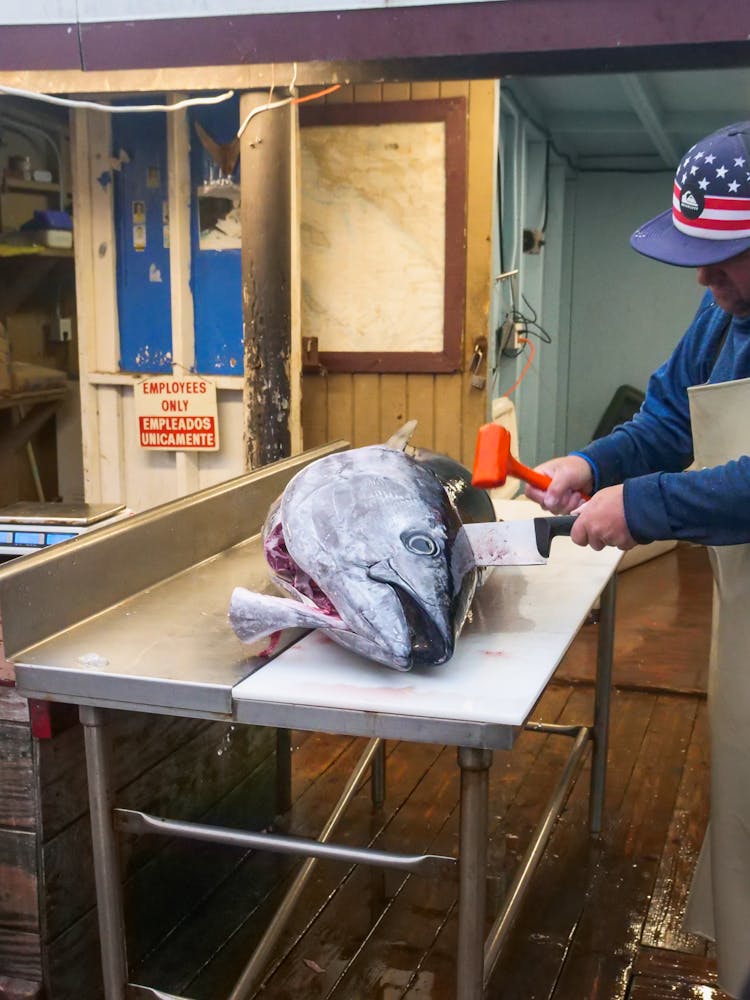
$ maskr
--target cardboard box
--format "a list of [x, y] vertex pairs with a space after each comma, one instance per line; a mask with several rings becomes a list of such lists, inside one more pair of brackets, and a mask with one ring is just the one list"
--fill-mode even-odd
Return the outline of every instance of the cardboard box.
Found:
[[34, 210], [43, 210], [49, 207], [49, 198], [43, 193], [5, 192], [0, 194], [0, 231], [7, 232], [19, 229], [21, 225], [33, 218]]

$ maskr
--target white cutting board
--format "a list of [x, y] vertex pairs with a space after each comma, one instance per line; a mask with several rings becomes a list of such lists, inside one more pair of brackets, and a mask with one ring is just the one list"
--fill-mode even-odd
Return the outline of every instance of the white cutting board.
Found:
[[[624, 554], [615, 548], [598, 552], [574, 545], [569, 538], [555, 538], [548, 565], [495, 568], [474, 602], [471, 621], [467, 622], [451, 660], [442, 665], [399, 672], [363, 658], [335, 644], [325, 633], [314, 631], [232, 689], [234, 700], [300, 705], [522, 726], [585, 618]], [[495, 503], [499, 518], [508, 520], [540, 516], [538, 505], [522, 500], [500, 500]]]

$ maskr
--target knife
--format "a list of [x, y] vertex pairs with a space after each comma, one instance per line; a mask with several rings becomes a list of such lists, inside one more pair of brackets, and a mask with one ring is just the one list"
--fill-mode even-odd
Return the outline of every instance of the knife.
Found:
[[474, 554], [474, 561], [477, 566], [545, 564], [549, 558], [552, 539], [557, 536], [569, 536], [576, 517], [571, 515], [520, 520], [480, 523], [467, 523], [462, 526]]

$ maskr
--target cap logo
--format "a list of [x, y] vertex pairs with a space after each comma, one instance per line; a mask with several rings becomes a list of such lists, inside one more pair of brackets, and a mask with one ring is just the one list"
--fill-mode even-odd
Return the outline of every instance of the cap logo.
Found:
[[689, 187], [682, 190], [680, 196], [680, 209], [683, 215], [690, 219], [695, 219], [699, 217], [703, 211], [705, 203], [705, 199], [701, 191]]
[[706, 240], [731, 240], [750, 237], [750, 150], [745, 147], [744, 138], [720, 132], [690, 149], [676, 170], [673, 190], [672, 221], [675, 228], [687, 235]]

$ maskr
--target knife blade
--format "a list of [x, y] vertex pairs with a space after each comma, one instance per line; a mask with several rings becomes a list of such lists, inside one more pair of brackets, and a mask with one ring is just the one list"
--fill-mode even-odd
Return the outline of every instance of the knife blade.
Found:
[[557, 536], [569, 536], [576, 518], [573, 514], [553, 517], [542, 517], [524, 520], [464, 524], [463, 529], [474, 553], [474, 558], [476, 566], [521, 565], [545, 564], [549, 558], [552, 539]]

